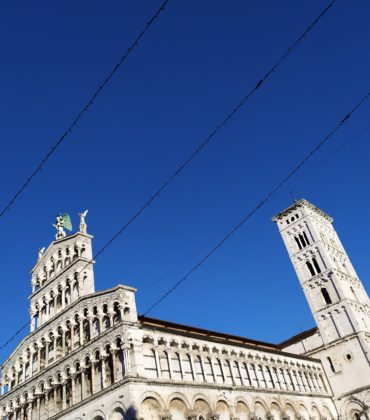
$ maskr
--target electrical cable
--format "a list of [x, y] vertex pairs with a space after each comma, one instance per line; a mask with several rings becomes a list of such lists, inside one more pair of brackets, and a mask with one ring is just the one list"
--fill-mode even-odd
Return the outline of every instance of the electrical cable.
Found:
[[144, 318], [149, 313], [179, 287], [191, 275], [196, 271], [231, 237], [260, 209], [264, 206], [279, 189], [316, 153], [320, 150], [322, 146], [330, 140], [330, 139], [346, 122], [369, 97], [370, 93], [367, 93], [352, 109], [311, 151], [302, 159], [300, 163], [296, 166], [249, 212], [241, 220], [238, 224], [233, 227], [221, 241], [220, 241], [190, 270], [156, 301], [143, 313]]
[[161, 5], [129, 47], [126, 52], [121, 57], [104, 80], [99, 86], [67, 128], [57, 141], [53, 145], [40, 162], [32, 173], [26, 179], [20, 188], [16, 192], [10, 200], [0, 212], [0, 219], [11, 208], [19, 197], [29, 185], [33, 179], [42, 169], [46, 163], [64, 141], [87, 111], [88, 111], [96, 99], [110, 81], [121, 66], [126, 60], [134, 49], [139, 45], [139, 43], [154, 22], [164, 10], [169, 0], [165, 0]]
[[337, 0], [332, 0], [321, 12], [307, 27], [304, 31], [282, 55], [256, 84], [242, 99], [226, 116], [221, 122], [199, 145], [190, 155], [187, 159], [180, 164], [177, 168], [162, 184], [159, 188], [142, 206], [116, 233], [100, 250], [96, 255], [95, 259], [99, 257], [145, 210], [155, 201], [167, 187], [192, 161], [211, 141], [215, 136], [237, 113], [252, 97], [260, 88], [265, 81], [273, 74], [282, 63], [293, 51], [307, 35], [319, 22], [334, 4]]
[[[307, 27], [304, 31], [280, 57], [256, 84], [226, 116], [221, 122], [191, 154], [165, 181], [160, 187], [144, 204], [105, 244], [96, 254], [93, 259], [87, 263], [84, 269], [95, 261], [142, 213], [145, 209], [149, 207], [156, 198], [158, 198], [163, 191], [183, 170], [210, 142], [214, 137], [237, 113], [252, 97], [262, 85], [277, 69], [318, 23], [331, 8], [337, 0], [332, 0]], [[98, 95], [122, 63], [158, 16], [164, 9], [169, 0], [166, 0], [160, 7], [133, 44], [112, 71], [104, 83], [97, 90], [92, 98], [71, 125], [70, 127], [48, 153], [41, 163], [5, 208], [0, 213], [1, 218], [28, 185], [34, 176], [40, 171], [42, 167], [78, 121], [92, 103], [93, 99]], [[143, 316], [148, 313], [183, 282], [193, 272], [219, 248], [247, 219], [247, 217], [240, 226], [236, 227], [204, 258], [182, 279], [176, 283], [178, 285], [171, 288], [172, 291], [166, 292], [164, 297], [154, 304], [145, 312]], [[28, 321], [23, 327], [2, 346], [0, 346], [0, 350], [7, 346], [14, 338], [30, 324]], [[248, 218], [256, 212], [264, 204], [264, 200], [250, 214]], [[349, 118], [349, 114], [346, 118]]]

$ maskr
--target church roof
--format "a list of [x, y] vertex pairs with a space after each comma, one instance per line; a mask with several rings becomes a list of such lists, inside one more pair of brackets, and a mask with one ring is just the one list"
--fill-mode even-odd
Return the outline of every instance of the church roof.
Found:
[[[313, 361], [318, 361], [311, 357], [307, 357], [287, 352], [285, 352], [280, 344], [274, 344], [242, 337], [195, 327], [157, 319], [143, 316], [139, 316], [139, 320], [142, 326], [157, 329], [167, 333], [176, 334], [199, 339], [204, 339], [210, 341], [232, 345], [241, 346], [257, 350], [262, 350], [267, 352], [278, 353], [282, 355]], [[317, 328], [313, 329], [316, 331]]]
[[310, 329], [296, 335], [286, 340], [285, 340], [278, 344], [279, 349], [283, 349], [290, 345], [294, 344], [301, 341], [306, 338], [310, 337], [314, 335], [318, 332], [318, 327], [314, 327]]

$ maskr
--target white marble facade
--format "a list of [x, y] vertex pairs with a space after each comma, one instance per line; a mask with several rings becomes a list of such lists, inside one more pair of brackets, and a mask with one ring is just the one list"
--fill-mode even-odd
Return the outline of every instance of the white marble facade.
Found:
[[[368, 302], [366, 293], [338, 242], [332, 254], [346, 264], [346, 274], [338, 270], [330, 276], [325, 253], [315, 241], [315, 229], [300, 231], [292, 217], [299, 213], [300, 222], [313, 223], [310, 218], [327, 216], [303, 199], [275, 217], [301, 282], [308, 285], [304, 290], [319, 327], [277, 345], [138, 316], [135, 301], [135, 288], [119, 285], [112, 289], [95, 292], [92, 253], [92, 237], [86, 231], [86, 224], [78, 233], [56, 239], [46, 250], [39, 251], [39, 258], [32, 271], [30, 304], [31, 332], [17, 347], [2, 366], [1, 379], [0, 416], [3, 420], [42, 420], [46, 419], [99, 420], [137, 419], [154, 420], [266, 419], [287, 420], [300, 419], [309, 420], [366, 418], [367, 392], [370, 376], [362, 377], [358, 369], [366, 370], [368, 338]], [[323, 268], [313, 276], [302, 269], [308, 260], [315, 270], [314, 258]], [[357, 294], [356, 306], [343, 301], [345, 293], [352, 293], [350, 286]], [[341, 284], [340, 304], [331, 308], [337, 302], [330, 284]], [[330, 231], [331, 221], [326, 218], [325, 234], [338, 241]], [[297, 251], [288, 247], [301, 241], [300, 234], [306, 244]], [[323, 283], [332, 303], [327, 305], [322, 291]], [[327, 320], [332, 318], [341, 326], [333, 330]], [[357, 326], [349, 332], [346, 316]], [[321, 257], [307, 252], [319, 249]], [[297, 258], [303, 249], [305, 257]], [[344, 335], [334, 336], [338, 329]], [[310, 286], [319, 281], [319, 286]]]

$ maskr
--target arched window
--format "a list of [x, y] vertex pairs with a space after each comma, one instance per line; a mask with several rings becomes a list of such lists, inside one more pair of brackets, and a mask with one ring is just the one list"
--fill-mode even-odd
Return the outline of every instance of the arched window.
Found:
[[303, 247], [306, 247], [307, 245], [305, 240], [302, 234], [299, 234], [299, 237]]
[[300, 251], [302, 248], [302, 247], [297, 237], [294, 237], [295, 240]]
[[326, 288], [321, 288], [321, 292], [323, 296], [326, 303], [327, 304], [331, 304], [332, 302], [332, 301], [328, 292]]
[[316, 259], [314, 258], [313, 257], [312, 261], [317, 273], [321, 273], [321, 270], [318, 264]]
[[315, 275], [315, 272], [312, 265], [308, 260], [306, 263], [306, 265], [312, 277], [313, 276]]

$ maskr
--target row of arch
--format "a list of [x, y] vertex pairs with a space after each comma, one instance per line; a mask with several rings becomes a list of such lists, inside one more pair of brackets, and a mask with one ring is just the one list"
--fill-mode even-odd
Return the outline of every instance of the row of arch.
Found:
[[121, 303], [118, 297], [111, 296], [113, 302], [109, 303], [103, 301], [99, 304], [94, 304], [90, 309], [87, 305], [61, 321], [51, 329], [33, 337], [32, 343], [25, 342], [7, 362], [4, 366], [1, 384], [1, 393], [9, 391], [63, 358], [117, 324], [128, 317], [130, 313], [130, 309], [127, 302]]
[[49, 258], [38, 271], [36, 275], [32, 281], [33, 293], [37, 291], [47, 283], [50, 279], [63, 270], [72, 262], [78, 258], [85, 255], [86, 251], [86, 244], [79, 242], [75, 242], [77, 243], [59, 249], [53, 254]]
[[232, 419], [245, 420], [291, 420], [295, 419], [304, 420], [319, 420], [324, 418], [328, 420], [334, 419], [335, 414], [332, 414], [327, 405], [323, 404], [322, 405], [300, 401], [292, 401], [288, 399], [273, 399], [268, 402], [261, 398], [255, 398], [247, 400], [241, 396], [234, 399], [233, 403], [223, 397], [217, 398], [212, 402], [205, 395], [199, 394], [193, 397], [191, 401], [182, 393], [173, 394], [166, 403], [160, 395], [156, 393], [147, 393], [144, 397], [139, 408], [138, 418], [148, 420], [211, 420], [228, 420]]
[[77, 358], [63, 368], [31, 385], [26, 389], [13, 393], [1, 403], [0, 416], [7, 420], [21, 420], [46, 419], [71, 407], [122, 380], [130, 371], [130, 345], [122, 341], [121, 337], [117, 336], [113, 341], [90, 352], [79, 354]]
[[89, 275], [86, 270], [83, 272], [75, 271], [72, 276], [66, 278], [63, 282], [59, 282], [56, 286], [45, 293], [38, 299], [32, 302], [30, 309], [31, 319], [31, 331], [33, 331], [54, 316], [63, 310], [72, 303], [78, 300], [86, 291], [86, 283]]

